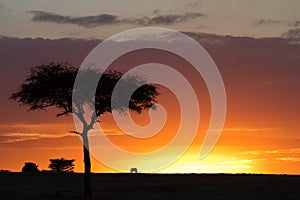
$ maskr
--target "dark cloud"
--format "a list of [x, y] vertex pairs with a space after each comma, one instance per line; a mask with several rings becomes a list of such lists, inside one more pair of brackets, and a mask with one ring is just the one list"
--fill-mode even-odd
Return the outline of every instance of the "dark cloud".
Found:
[[291, 21], [278, 20], [272, 19], [261, 19], [256, 21], [252, 24], [255, 28], [256, 26], [267, 25], [286, 25], [292, 27], [298, 27], [300, 26], [300, 22], [299, 20]]
[[121, 22], [118, 18], [117, 16], [108, 14], [102, 14], [94, 16], [74, 17], [69, 16], [65, 16], [49, 12], [39, 11], [28, 11], [33, 14], [33, 16], [31, 20], [35, 22], [48, 22], [62, 24], [74, 24], [79, 26], [90, 27], [95, 27], [101, 25], [116, 24], [120, 22]]
[[297, 39], [300, 40], [300, 28], [294, 28], [296, 29], [291, 29], [286, 32], [282, 34], [282, 37], [287, 38]]
[[158, 10], [153, 11], [157, 16], [151, 17], [144, 16], [139, 18], [134, 19], [128, 18], [122, 18], [118, 16], [109, 14], [101, 14], [93, 16], [74, 17], [61, 15], [49, 12], [39, 11], [29, 11], [33, 16], [31, 20], [35, 22], [47, 22], [61, 24], [72, 24], [85, 27], [95, 27], [103, 25], [114, 25], [122, 23], [129, 24], [135, 24], [147, 26], [148, 25], [168, 25], [182, 22], [201, 17], [206, 16], [201, 13], [197, 13], [189, 12], [183, 15], [171, 14], [159, 15], [160, 11]]
[[205, 16], [205, 15], [201, 13], [197, 13], [189, 12], [183, 15], [170, 14], [164, 15], [159, 15], [151, 18], [147, 17], [142, 17], [144, 18], [137, 19], [137, 23], [141, 25], [156, 25], [154, 24], [168, 25], [178, 23]]
[[300, 26], [300, 21], [296, 20], [297, 21], [291, 22], [290, 21], [289, 26], [298, 27]]
[[153, 11], [153, 15], [154, 13], [156, 15], [161, 13], [161, 10], [159, 9], [154, 9]]
[[253, 23], [254, 28], [255, 26], [266, 25], [276, 25], [285, 23], [284, 21], [271, 19], [261, 19]]
[[188, 3], [187, 6], [190, 7], [194, 7], [192, 8], [197, 7], [202, 5], [201, 1], [197, 0], [198, 1]]

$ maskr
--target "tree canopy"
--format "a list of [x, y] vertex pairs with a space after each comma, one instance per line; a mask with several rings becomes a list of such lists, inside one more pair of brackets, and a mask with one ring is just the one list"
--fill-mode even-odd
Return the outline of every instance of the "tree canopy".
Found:
[[[87, 81], [77, 92], [73, 88], [78, 69], [69, 63], [55, 62], [51, 62], [32, 67], [21, 85], [19, 90], [11, 95], [10, 99], [17, 101], [21, 105], [29, 107], [29, 110], [44, 110], [50, 107], [56, 107], [59, 111], [56, 116], [66, 115], [73, 112], [84, 124], [83, 113], [83, 104], [88, 102], [95, 106], [95, 116], [97, 117], [107, 112], [112, 112], [111, 102], [115, 100], [112, 97], [112, 92], [117, 82], [122, 81], [121, 85], [128, 88], [141, 85], [132, 95], [129, 102], [129, 109], [139, 113], [143, 110], [149, 108], [156, 103], [156, 99], [159, 94], [158, 87], [152, 84], [146, 84], [144, 79], [136, 76], [128, 76], [125, 78], [121, 79], [123, 74], [120, 71], [112, 70], [104, 72], [94, 69], [88, 69], [80, 73], [81, 77], [76, 78], [83, 78], [86, 80], [92, 80], [101, 76], [96, 89], [96, 93], [92, 93], [89, 89], [91, 84]], [[116, 109], [121, 111], [128, 106], [121, 102], [118, 102], [114, 105], [117, 105]], [[72, 94], [76, 94], [76, 99], [72, 99]], [[92, 124], [98, 120], [96, 119], [92, 119]]]
[[73, 172], [74, 170], [74, 161], [76, 160], [72, 159], [68, 160], [68, 159], [61, 158], [59, 159], [50, 159], [50, 161], [49, 168], [54, 172]]

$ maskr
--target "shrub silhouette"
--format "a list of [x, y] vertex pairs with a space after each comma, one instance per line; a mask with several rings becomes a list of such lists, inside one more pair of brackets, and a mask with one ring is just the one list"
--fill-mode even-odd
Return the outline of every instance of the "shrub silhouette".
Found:
[[30, 162], [26, 162], [22, 169], [22, 172], [29, 172], [34, 173], [39, 172], [38, 165], [37, 165], [34, 163]]
[[74, 166], [73, 162], [76, 160], [72, 159], [70, 160], [62, 158], [61, 158], [59, 159], [50, 159], [49, 169], [50, 167], [51, 171], [56, 172], [73, 172], [74, 168]]

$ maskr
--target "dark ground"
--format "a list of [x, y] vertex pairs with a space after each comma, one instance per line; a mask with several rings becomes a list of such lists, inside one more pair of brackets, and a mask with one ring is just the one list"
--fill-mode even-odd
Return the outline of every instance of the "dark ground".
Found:
[[[149, 199], [153, 200], [164, 199], [169, 199], [173, 200], [180, 199], [241, 199], [276, 199], [280, 200], [295, 199], [300, 199], [300, 176], [282, 175], [254, 175], [242, 174], [238, 175], [232, 174], [129, 174], [92, 174], [93, 195], [93, 199], [101, 199], [105, 200], [114, 199]], [[9, 173], [0, 173], [0, 200], [25, 199], [50, 199], [56, 200], [71, 199], [82, 199], [83, 178], [83, 174], [35, 174]]]

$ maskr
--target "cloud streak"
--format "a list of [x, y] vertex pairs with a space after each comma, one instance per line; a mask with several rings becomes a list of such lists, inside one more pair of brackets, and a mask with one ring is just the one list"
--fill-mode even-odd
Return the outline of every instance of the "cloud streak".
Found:
[[268, 19], [261, 19], [253, 23], [253, 25], [254, 27], [264, 25], [273, 25], [284, 24], [285, 22], [280, 20]]
[[[75, 129], [73, 124], [63, 123], [59, 124], [44, 123], [40, 124], [0, 124], [0, 144], [7, 143], [16, 143], [20, 142], [36, 140], [45, 139], [57, 139], [67, 137], [67, 136], [78, 137], [76, 134], [69, 133], [68, 129], [69, 130]], [[103, 131], [105, 136], [118, 136], [125, 135], [123, 132], [117, 129], [109, 128], [104, 128]], [[98, 135], [100, 131], [94, 129], [90, 131], [90, 136]]]
[[30, 21], [37, 22], [44, 22], [60, 24], [71, 24], [89, 28], [105, 25], [131, 24], [141, 25], [145, 26], [154, 25], [169, 25], [179, 23], [198, 18], [205, 16], [205, 15], [201, 13], [189, 12], [182, 14], [158, 14], [160, 13], [155, 11], [156, 15], [152, 17], [145, 16], [138, 18], [123, 18], [119, 16], [110, 14], [103, 14], [87, 16], [77, 17], [62, 15], [50, 12], [40, 11], [29, 11], [33, 16]]
[[39, 11], [29, 11], [33, 16], [31, 20], [35, 22], [45, 22], [61, 24], [72, 24], [80, 26], [89, 27], [95, 27], [101, 25], [116, 24], [121, 22], [121, 21], [117, 16], [108, 14], [102, 14], [94, 16], [74, 17], [61, 15], [49, 12]]
[[43, 139], [58, 138], [62, 138], [68, 136], [75, 136], [75, 134], [72, 134], [68, 133], [68, 129], [72, 129], [74, 125], [72, 124], [65, 123], [57, 124], [53, 124], [49, 123], [49, 124], [44, 123], [42, 124], [1, 124], [0, 127], [0, 143], [11, 143]]
[[290, 27], [299, 27], [300, 25], [300, 21], [298, 20], [293, 21], [285, 20], [269, 19], [259, 19], [261, 20], [257, 20], [251, 25], [254, 27], [268, 25], [286, 25]]
[[255, 151], [246, 151], [241, 153], [241, 155], [246, 155], [248, 159], [249, 158], [253, 157], [253, 159], [257, 157], [258, 157], [263, 159], [259, 159], [256, 161], [264, 161], [266, 160], [281, 161], [300, 162], [300, 148], [292, 148], [290, 149], [281, 149], [273, 150]]
[[296, 29], [291, 29], [286, 32], [282, 34], [282, 37], [286, 38], [299, 39], [300, 39], [300, 28], [294, 28]]
[[224, 128], [223, 131], [230, 132], [267, 132], [275, 130], [278, 130], [275, 128], [246, 128], [238, 127], [236, 128]]
[[205, 16], [205, 15], [201, 13], [197, 13], [189, 12], [183, 15], [167, 14], [169, 15], [161, 15], [150, 18], [151, 17], [144, 17], [140, 19], [137, 19], [138, 24], [141, 25], [154, 25], [159, 24], [166, 25], [170, 25], [175, 23], [179, 23], [190, 20]]
[[68, 136], [76, 136], [74, 135], [70, 134], [66, 134], [60, 135], [62, 134], [56, 135], [55, 134], [51, 135], [43, 133], [37, 133], [39, 132], [34, 133], [30, 132], [26, 133], [22, 133], [16, 132], [18, 133], [13, 133], [1, 134], [0, 137], [0, 143], [11, 143], [27, 141], [43, 139], [60, 138], [62, 138]]

